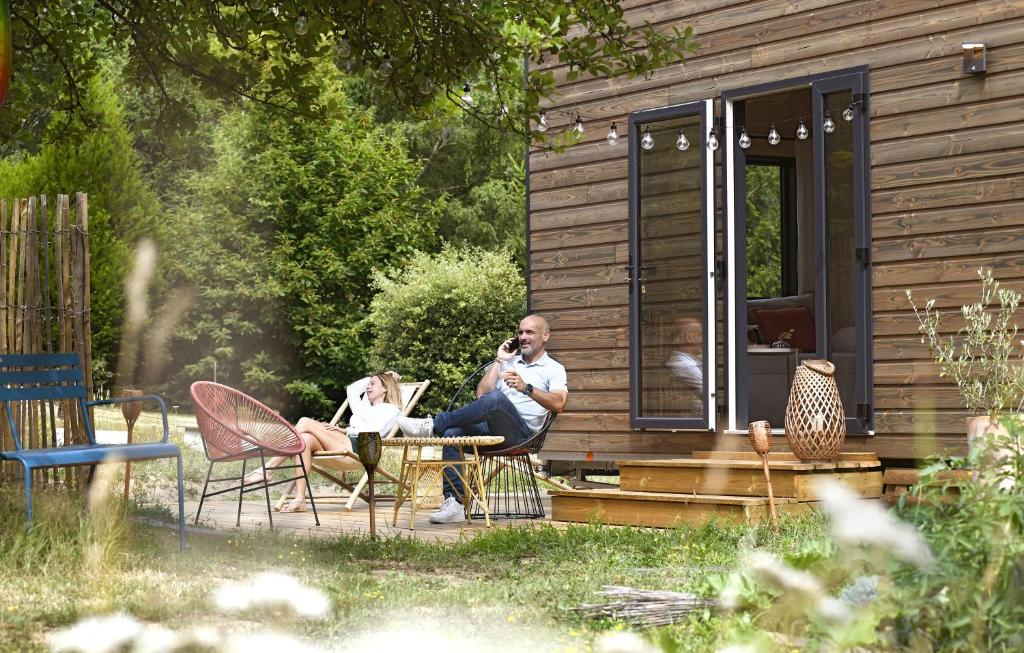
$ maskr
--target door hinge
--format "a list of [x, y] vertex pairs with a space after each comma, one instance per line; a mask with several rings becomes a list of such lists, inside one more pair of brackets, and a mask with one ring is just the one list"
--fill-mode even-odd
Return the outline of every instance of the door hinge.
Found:
[[724, 279], [724, 263], [722, 259], [716, 259], [714, 263], [714, 268], [712, 272], [712, 277], [716, 279]]
[[857, 261], [866, 266], [870, 264], [871, 252], [870, 248], [865, 247], [855, 248], [855, 257]]

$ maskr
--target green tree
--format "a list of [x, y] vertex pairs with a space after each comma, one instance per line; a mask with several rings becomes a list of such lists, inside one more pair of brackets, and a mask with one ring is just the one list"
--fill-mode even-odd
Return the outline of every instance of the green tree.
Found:
[[512, 336], [525, 311], [525, 287], [520, 272], [507, 253], [448, 247], [436, 255], [418, 253], [403, 267], [374, 274], [374, 287], [379, 291], [372, 301], [365, 325], [372, 337], [369, 360], [372, 369], [394, 369], [411, 379], [430, 379], [434, 385], [420, 406], [421, 412], [435, 412], [444, 408], [448, 399], [462, 381], [481, 361], [488, 360], [501, 342]]
[[775, 297], [782, 294], [781, 189], [780, 167], [771, 165], [748, 165], [746, 170], [747, 258], [747, 295], [751, 297]]
[[218, 130], [211, 166], [187, 175], [186, 199], [178, 208], [179, 222], [166, 239], [174, 277], [197, 287], [199, 302], [182, 337], [192, 345], [177, 354], [186, 377], [211, 373], [213, 356], [218, 360], [218, 374], [264, 396], [284, 401], [285, 392], [309, 409], [321, 409], [339, 396], [346, 383], [365, 372], [366, 335], [357, 328], [371, 300], [370, 280], [373, 269], [401, 263], [417, 249], [434, 247], [439, 209], [415, 183], [420, 167], [407, 156], [400, 136], [374, 122], [373, 113], [354, 105], [341, 90], [336, 75], [322, 75], [322, 93], [339, 108], [335, 121], [319, 121], [267, 110], [228, 114]]
[[91, 269], [91, 310], [93, 358], [100, 373], [95, 378], [97, 385], [111, 380], [101, 371], [113, 369], [119, 345], [124, 306], [124, 277], [130, 263], [131, 250], [138, 238], [152, 233], [160, 214], [156, 197], [143, 178], [139, 159], [134, 152], [124, 110], [109, 75], [94, 77], [82, 101], [83, 109], [70, 120], [63, 114], [56, 115], [48, 127], [50, 142], [33, 154], [0, 160], [0, 197], [22, 197], [42, 194], [54, 199], [60, 193], [88, 192]]

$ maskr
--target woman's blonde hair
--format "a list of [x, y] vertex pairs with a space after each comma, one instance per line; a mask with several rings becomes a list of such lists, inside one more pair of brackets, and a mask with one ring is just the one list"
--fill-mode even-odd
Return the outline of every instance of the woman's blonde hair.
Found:
[[402, 397], [400, 388], [393, 376], [387, 373], [377, 373], [373, 375], [383, 384], [385, 391], [385, 402], [390, 403], [396, 406], [400, 409], [404, 409], [404, 402]]

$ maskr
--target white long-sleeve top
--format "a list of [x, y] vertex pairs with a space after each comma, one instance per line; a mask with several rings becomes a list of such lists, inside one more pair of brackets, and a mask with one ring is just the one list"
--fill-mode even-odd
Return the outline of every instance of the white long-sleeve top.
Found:
[[346, 430], [349, 435], [354, 435], [360, 432], [377, 431], [384, 437], [393, 429], [397, 418], [401, 413], [400, 408], [388, 402], [383, 402], [376, 405], [371, 405], [364, 395], [370, 381], [370, 376], [351, 383], [346, 389], [349, 406], [353, 414], [349, 422], [349, 426]]

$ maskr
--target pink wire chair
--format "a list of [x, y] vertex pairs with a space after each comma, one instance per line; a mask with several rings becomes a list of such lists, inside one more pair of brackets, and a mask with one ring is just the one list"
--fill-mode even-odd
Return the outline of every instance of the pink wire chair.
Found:
[[[316, 524], [320, 524], [306, 470], [300, 456], [298, 464], [282, 465], [277, 469], [296, 469], [295, 477], [272, 482], [267, 481], [266, 458], [278, 456], [293, 457], [301, 453], [305, 445], [295, 428], [277, 413], [260, 402], [233, 388], [212, 382], [199, 381], [192, 384], [190, 391], [206, 456], [210, 463], [195, 521], [197, 524], [206, 498], [238, 490], [238, 510], [236, 526], [240, 525], [242, 498], [246, 492], [263, 489], [266, 495], [269, 523], [272, 530], [273, 524], [269, 487], [294, 481], [300, 473], [305, 480]], [[241, 477], [211, 478], [214, 463], [242, 461]], [[264, 472], [262, 480], [245, 484], [246, 461], [259, 457]], [[239, 485], [208, 493], [209, 484], [236, 480]]]

